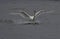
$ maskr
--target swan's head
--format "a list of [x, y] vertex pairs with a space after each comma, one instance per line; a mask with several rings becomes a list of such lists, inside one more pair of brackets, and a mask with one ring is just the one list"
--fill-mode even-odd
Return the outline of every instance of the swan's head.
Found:
[[30, 19], [33, 20], [34, 18], [34, 16], [30, 16]]

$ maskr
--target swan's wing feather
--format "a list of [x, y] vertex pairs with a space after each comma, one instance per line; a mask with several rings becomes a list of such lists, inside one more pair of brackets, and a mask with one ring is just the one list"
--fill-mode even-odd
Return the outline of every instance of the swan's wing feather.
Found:
[[8, 14], [15, 15], [16, 15], [24, 17], [22, 14], [18, 13], [10, 13]]
[[35, 17], [36, 16], [40, 15], [42, 11], [45, 11], [43, 10], [39, 10], [39, 11], [35, 13]]
[[19, 15], [21, 13], [17, 13], [16, 13], [13, 12], [8, 14], [12, 15]]
[[44, 14], [51, 13], [55, 12], [53, 10], [51, 11], [47, 11], [47, 12], [43, 10], [41, 11], [43, 12], [39, 11], [37, 12], [35, 16], [37, 17], [38, 16]]
[[30, 18], [30, 16], [26, 11], [20, 10], [18, 11], [22, 17], [24, 16], [26, 18]]
[[29, 18], [31, 16], [25, 12], [20, 12], [20, 15], [24, 16], [25, 18]]
[[41, 14], [46, 14], [49, 13], [47, 14], [52, 13], [55, 11], [53, 10], [51, 11], [44, 12]]
[[9, 13], [13, 15], [18, 15], [24, 18], [29, 18], [30, 14], [29, 16], [28, 14], [24, 12], [19, 12], [21, 13]]

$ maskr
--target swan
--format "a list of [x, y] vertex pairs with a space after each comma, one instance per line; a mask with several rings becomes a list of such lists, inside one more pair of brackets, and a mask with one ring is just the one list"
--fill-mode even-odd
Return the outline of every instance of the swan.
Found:
[[33, 16], [29, 15], [26, 11], [20, 10], [18, 11], [20, 12], [15, 13], [17, 12], [13, 13], [15, 12], [11, 13], [8, 14], [14, 15], [18, 15], [26, 19], [29, 19], [31, 21], [35, 21], [36, 18], [42, 14], [50, 13], [54, 11], [43, 12], [45, 11], [43, 10], [35, 11], [34, 9], [34, 15]]

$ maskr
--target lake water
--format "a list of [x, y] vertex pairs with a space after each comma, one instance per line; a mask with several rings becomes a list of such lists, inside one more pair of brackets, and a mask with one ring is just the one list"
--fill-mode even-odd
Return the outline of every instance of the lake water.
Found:
[[[60, 39], [60, 2], [55, 2], [53, 1], [51, 2], [51, 1], [9, 1], [7, 2], [5, 1], [4, 3], [1, 2], [1, 4], [0, 4], [0, 18], [2, 18], [2, 19], [14, 19], [14, 20], [18, 20], [19, 19], [24, 21], [25, 19], [23, 19], [21, 17], [18, 17], [18, 16], [12, 16], [12, 15], [9, 15], [10, 12], [12, 12], [13, 10], [10, 10], [14, 8], [28, 8], [30, 11], [29, 14], [31, 14], [31, 15], [34, 14], [32, 13], [33, 11], [31, 10], [32, 8], [39, 8], [39, 9], [42, 9], [48, 11], [49, 9], [50, 11], [53, 10], [55, 12], [51, 13], [52, 14], [42, 15], [38, 17], [38, 20], [42, 23], [34, 25], [33, 24], [27, 24], [25, 25], [25, 24], [5, 24], [5, 23], [0, 23], [0, 39]], [[32, 12], [31, 12], [32, 11]]]

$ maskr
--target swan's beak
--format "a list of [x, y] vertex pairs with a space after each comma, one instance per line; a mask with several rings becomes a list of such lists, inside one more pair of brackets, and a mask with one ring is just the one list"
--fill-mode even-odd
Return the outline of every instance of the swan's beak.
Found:
[[30, 20], [31, 18], [33, 21], [34, 16], [30, 16]]

